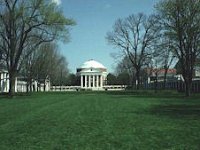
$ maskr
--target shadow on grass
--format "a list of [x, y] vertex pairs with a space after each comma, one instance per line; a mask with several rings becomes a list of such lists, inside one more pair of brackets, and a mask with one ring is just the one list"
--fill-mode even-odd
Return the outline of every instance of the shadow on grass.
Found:
[[155, 106], [150, 109], [150, 113], [154, 115], [163, 116], [167, 116], [173, 118], [192, 118], [194, 117], [200, 119], [200, 104], [196, 105], [190, 105], [182, 104], [180, 105], [161, 105]]
[[0, 99], [5, 99], [3, 100], [10, 99], [14, 99], [18, 97], [29, 97], [33, 94], [32, 93], [28, 93], [24, 92], [25, 93], [19, 92], [17, 93], [16, 93], [12, 96], [9, 95], [9, 93], [0, 93]]
[[131, 91], [107, 91], [106, 93], [110, 95], [128, 96], [141, 97], [157, 98], [184, 98], [184, 94], [183, 93], [179, 93], [176, 91], [159, 91], [156, 93], [152, 90], [143, 90], [133, 91], [129, 90]]
[[0, 93], [0, 98], [8, 98], [9, 94], [8, 96], [8, 93]]

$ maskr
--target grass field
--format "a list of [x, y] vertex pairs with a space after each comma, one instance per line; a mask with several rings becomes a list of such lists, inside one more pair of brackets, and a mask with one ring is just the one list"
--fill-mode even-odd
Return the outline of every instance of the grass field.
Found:
[[100, 93], [86, 92], [78, 92], [74, 93], [36, 93], [31, 96], [20, 96], [13, 99], [7, 99], [0, 96], [0, 150], [52, 150], [80, 150], [84, 149], [91, 150], [101, 149], [105, 150], [116, 149], [122, 149], [126, 150], [130, 149], [137, 150], [149, 149], [156, 150], [168, 149], [177, 150], [196, 150], [200, 149], [200, 98], [198, 95], [190, 99], [186, 99], [180, 95], [172, 93], [165, 93], [165, 97], [161, 94], [157, 95], [148, 93], [142, 93], [137, 94], [128, 92], [104, 92]]

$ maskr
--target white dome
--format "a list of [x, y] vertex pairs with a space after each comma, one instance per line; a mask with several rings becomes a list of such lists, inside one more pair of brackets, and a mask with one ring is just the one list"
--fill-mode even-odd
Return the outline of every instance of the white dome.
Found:
[[86, 61], [86, 62], [82, 64], [80, 68], [82, 69], [93, 68], [97, 68], [106, 69], [106, 67], [100, 63], [94, 60], [88, 60], [90, 61]]

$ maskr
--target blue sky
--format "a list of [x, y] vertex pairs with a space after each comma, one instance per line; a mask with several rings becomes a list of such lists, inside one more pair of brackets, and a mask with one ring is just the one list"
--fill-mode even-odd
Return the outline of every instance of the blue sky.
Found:
[[70, 32], [71, 36], [70, 42], [65, 44], [61, 43], [59, 44], [59, 48], [61, 52], [67, 59], [69, 64], [69, 68], [71, 72], [76, 73], [76, 68], [86, 61], [90, 59], [96, 60], [100, 62], [107, 67], [109, 72], [113, 72], [116, 65], [116, 61], [109, 54], [117, 52], [120, 50], [114, 48], [113, 46], [108, 44], [105, 38], [107, 32], [112, 30], [112, 27], [115, 21], [119, 18], [123, 18], [128, 16], [131, 14], [136, 14], [142, 12], [148, 14], [152, 13], [154, 9], [154, 5], [160, 0], [53, 0], [56, 1], [60, 1], [60, 6], [63, 10], [65, 17], [72, 18], [76, 21], [77, 25], [72, 28]]

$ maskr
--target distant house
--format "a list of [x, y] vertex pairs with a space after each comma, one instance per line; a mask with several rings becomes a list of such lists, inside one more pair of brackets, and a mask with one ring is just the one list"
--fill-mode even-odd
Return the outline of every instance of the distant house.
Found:
[[[147, 74], [148, 74], [148, 83], [153, 82], [157, 76], [158, 83], [159, 82], [160, 82], [164, 81], [165, 71], [165, 69], [151, 68], [147, 68], [145, 69]], [[177, 70], [173, 68], [171, 68], [167, 70], [166, 79], [168, 81], [175, 80], [176, 78]]]
[[196, 66], [194, 72], [194, 76], [196, 77], [200, 77], [200, 66]]
[[[165, 73], [165, 69], [153, 69], [152, 72], [152, 74], [150, 75], [155, 76], [156, 74], [157, 72], [158, 77], [163, 78], [164, 78]], [[168, 69], [167, 72], [167, 77], [172, 77], [176, 75], [177, 73], [176, 69], [171, 68], [173, 69]]]
[[[194, 64], [193, 77], [194, 79], [199, 78], [200, 78], [200, 60], [199, 57], [196, 61], [195, 66]], [[181, 74], [180, 75], [182, 74], [180, 62], [176, 62], [178, 63], [175, 65], [175, 67], [177, 70], [177, 74]]]
[[194, 77], [196, 78], [200, 78], [200, 59], [199, 57], [196, 61], [194, 68]]

